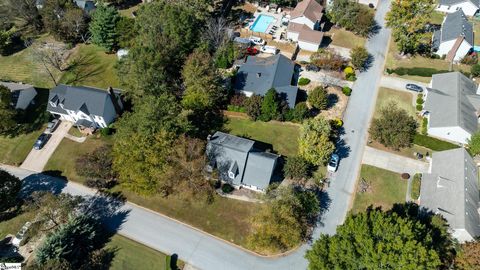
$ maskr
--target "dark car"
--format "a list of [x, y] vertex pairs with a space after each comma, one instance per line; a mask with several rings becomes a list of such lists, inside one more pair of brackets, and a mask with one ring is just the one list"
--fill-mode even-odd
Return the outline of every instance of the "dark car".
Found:
[[417, 92], [423, 92], [423, 88], [422, 87], [415, 84], [406, 84], [406, 89], [409, 90]]
[[42, 133], [37, 139], [34, 145], [34, 149], [37, 150], [39, 150], [43, 148], [43, 146], [47, 143], [51, 136], [51, 134]]
[[317, 66], [312, 64], [308, 64], [306, 67], [307, 72], [308, 71], [319, 72], [320, 70], [321, 69]]

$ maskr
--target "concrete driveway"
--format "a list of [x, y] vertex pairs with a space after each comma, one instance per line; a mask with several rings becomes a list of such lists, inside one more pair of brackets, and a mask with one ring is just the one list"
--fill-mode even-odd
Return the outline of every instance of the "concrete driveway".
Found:
[[415, 94], [417, 92], [411, 91], [406, 89], [406, 84], [415, 84], [420, 86], [424, 88], [424, 92], [428, 84], [421, 82], [410, 80], [405, 79], [391, 76], [382, 76], [380, 84], [382, 88], [383, 87], [389, 88], [391, 89], [404, 91]]
[[351, 88], [352, 88], [353, 82], [348, 81], [336, 78], [325, 73], [321, 71], [317, 72], [303, 70], [299, 73], [299, 77], [302, 77], [310, 79], [311, 81], [318, 82], [329, 85], [333, 85], [341, 87], [347, 86]]
[[67, 133], [73, 124], [71, 122], [63, 121], [61, 123], [54, 132], [49, 140], [42, 149], [38, 150], [33, 149], [33, 144], [31, 151], [20, 167], [24, 169], [37, 172], [41, 172], [51, 156]]
[[380, 168], [399, 173], [404, 173], [406, 172], [412, 175], [416, 173], [424, 173], [428, 172], [429, 167], [429, 163], [398, 155], [366, 146], [365, 149], [362, 161], [363, 164], [371, 165]]

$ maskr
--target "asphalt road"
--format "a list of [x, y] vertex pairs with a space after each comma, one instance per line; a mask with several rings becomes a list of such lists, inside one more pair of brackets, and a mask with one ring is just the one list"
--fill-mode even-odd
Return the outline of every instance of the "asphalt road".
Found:
[[[247, 269], [280, 270], [307, 269], [307, 264], [304, 255], [310, 244], [305, 244], [298, 249], [284, 256], [275, 258], [265, 258], [254, 255], [249, 252], [166, 217], [127, 202], [119, 211], [127, 213], [119, 229], [119, 233], [153, 248], [169, 254], [174, 253], [178, 254], [179, 258], [200, 269], [217, 270], [242, 270]], [[353, 92], [346, 111], [344, 124], [346, 133], [341, 137], [346, 146], [340, 145], [340, 155], [342, 159], [337, 172], [328, 190], [328, 194], [331, 201], [329, 208], [313, 235], [315, 240], [323, 233], [332, 234], [336, 231], [336, 226], [344, 221], [353, 193], [363, 154], [369, 122], [373, 111], [387, 47], [390, 31], [383, 28], [384, 22], [383, 18], [389, 8], [390, 0], [382, 0], [378, 7], [376, 15], [376, 20], [382, 28], [379, 33], [370, 39], [366, 46], [375, 59], [370, 69], [366, 72], [360, 74], [353, 88]], [[26, 184], [30, 183], [31, 189], [44, 188], [51, 188], [74, 194], [93, 195], [94, 191], [75, 183], [66, 183], [58, 179], [17, 168], [7, 167], [8, 170], [25, 180]], [[112, 220], [107, 223], [112, 225], [119, 220]]]

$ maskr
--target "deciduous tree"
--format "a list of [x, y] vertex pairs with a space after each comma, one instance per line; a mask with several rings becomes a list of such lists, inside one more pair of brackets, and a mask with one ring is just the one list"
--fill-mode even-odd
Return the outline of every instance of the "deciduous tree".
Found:
[[375, 24], [374, 16], [372, 12], [364, 5], [351, 0], [335, 0], [329, 9], [328, 14], [331, 21], [339, 26], [344, 27], [348, 30], [353, 32], [356, 34], [366, 37], [371, 33]]
[[455, 260], [455, 269], [462, 270], [473, 270], [477, 269], [480, 265], [480, 241], [470, 241], [472, 242], [467, 242], [461, 245], [461, 249], [457, 256]]
[[4, 0], [0, 2], [0, 13], [4, 16], [9, 18], [11, 22], [16, 22], [18, 27], [23, 29], [25, 28], [29, 29], [33, 28], [37, 32], [41, 31], [43, 27], [41, 17], [38, 10], [36, 6], [36, 0]]
[[76, 164], [75, 168], [78, 175], [86, 177], [92, 179], [100, 179], [109, 180], [114, 179], [115, 175], [112, 169], [112, 150], [110, 145], [105, 145], [96, 149], [92, 152], [79, 156], [76, 160]]
[[44, 6], [41, 11], [43, 22], [46, 28], [56, 39], [64, 42], [75, 43], [82, 41], [86, 41], [87, 37], [86, 35], [88, 28], [88, 18], [84, 11], [75, 5], [73, 1], [59, 0], [45, 0]]
[[350, 53], [351, 61], [353, 67], [357, 69], [362, 71], [366, 68], [369, 57], [369, 54], [366, 48], [362, 46], [358, 46], [358, 47], [353, 48]]
[[285, 176], [294, 180], [299, 181], [307, 179], [311, 174], [312, 167], [310, 163], [303, 158], [298, 156], [295, 156], [287, 158], [284, 168], [284, 172]]
[[262, 110], [261, 112], [263, 98], [259, 95], [253, 94], [252, 96], [248, 98], [245, 102], [245, 107], [247, 115], [248, 115], [255, 121], [261, 116]]
[[278, 117], [280, 113], [280, 109], [279, 104], [280, 102], [280, 98], [278, 94], [274, 88], [271, 89], [265, 94], [262, 101], [261, 110], [261, 115], [260, 119], [263, 121], [268, 121], [276, 119]]
[[1, 190], [0, 195], [0, 212], [4, 212], [6, 211], [15, 205], [17, 201], [17, 197], [20, 191], [21, 187], [21, 183], [20, 179], [13, 175], [12, 175], [6, 171], [0, 169], [0, 186]]
[[315, 165], [321, 165], [327, 162], [328, 159], [335, 149], [335, 146], [330, 137], [332, 132], [330, 124], [327, 120], [320, 116], [315, 117], [317, 118], [310, 119], [304, 122], [300, 130], [299, 147], [299, 155], [309, 162]]

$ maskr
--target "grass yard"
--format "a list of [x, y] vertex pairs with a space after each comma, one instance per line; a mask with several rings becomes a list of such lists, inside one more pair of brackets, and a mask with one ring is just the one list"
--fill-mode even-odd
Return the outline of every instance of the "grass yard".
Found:
[[[165, 263], [166, 259], [166, 255], [139, 243], [117, 234], [112, 237], [111, 241], [107, 244], [107, 248], [115, 248], [116, 252], [110, 267], [111, 270], [130, 270], [139, 269], [140, 265], [142, 270], [167, 270]], [[177, 265], [180, 269], [183, 268], [184, 263], [178, 260]]]
[[393, 101], [398, 107], [403, 109], [407, 111], [410, 115], [416, 118], [417, 117], [414, 105], [413, 107], [414, 98], [417, 98], [413, 94], [405, 91], [400, 91], [392, 89], [381, 87], [379, 90], [375, 107], [374, 118], [380, 117], [380, 110], [387, 105]]
[[35, 213], [31, 211], [27, 212], [25, 212], [18, 215], [10, 219], [6, 220], [0, 222], [0, 239], [4, 238], [9, 234], [15, 235], [27, 221], [32, 221], [35, 215]]
[[399, 174], [368, 165], [362, 165], [360, 175], [360, 179], [365, 179], [370, 185], [368, 192], [361, 193], [357, 191], [355, 197], [353, 205], [351, 210], [354, 214], [365, 210], [368, 206], [372, 205], [375, 207], [381, 206], [385, 210], [389, 209], [395, 203], [405, 202], [407, 189], [407, 181], [402, 179]]
[[27, 156], [33, 147], [34, 143], [38, 137], [43, 131], [42, 129], [36, 131], [21, 135], [13, 137], [6, 137], [0, 136], [0, 163], [3, 163], [17, 166], [21, 164]]
[[479, 44], [480, 46], [480, 20], [476, 19], [470, 19], [471, 23], [472, 22], [474, 29], [474, 45], [478, 46]]
[[225, 128], [228, 133], [235, 135], [244, 137], [262, 142], [272, 145], [274, 151], [282, 155], [289, 156], [297, 155], [298, 149], [299, 125], [288, 123], [276, 122], [272, 121], [270, 122], [252, 121], [252, 120], [235, 117], [229, 117]]
[[441, 12], [435, 11], [433, 11], [430, 17], [430, 21], [428, 21], [432, 24], [436, 24], [441, 25], [445, 16], [445, 14]]
[[116, 54], [106, 54], [103, 49], [95, 45], [91, 44], [90, 45], [80, 44], [75, 49], [76, 51], [70, 57], [77, 63], [64, 73], [60, 81], [62, 83], [74, 85], [78, 85], [91, 86], [104, 89], [108, 88], [109, 86], [116, 87], [120, 86], [119, 80], [115, 70], [115, 65], [117, 62], [117, 58]]
[[329, 35], [332, 40], [332, 45], [334, 45], [347, 48], [352, 48], [365, 45], [366, 39], [342, 28], [333, 28], [333, 27], [328, 31], [327, 35]]

